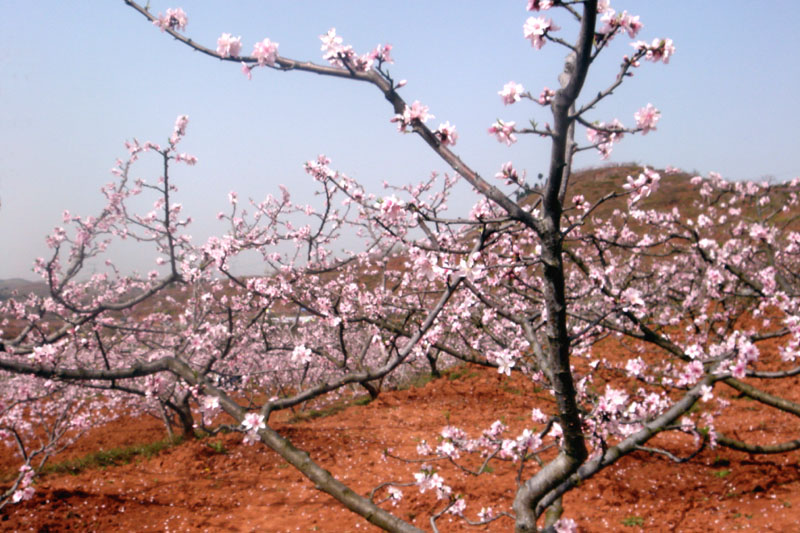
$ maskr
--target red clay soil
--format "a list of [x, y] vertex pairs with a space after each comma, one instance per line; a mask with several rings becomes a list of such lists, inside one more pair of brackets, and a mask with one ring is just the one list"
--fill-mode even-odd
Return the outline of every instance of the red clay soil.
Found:
[[[182, 444], [124, 465], [86, 470], [79, 474], [48, 474], [39, 480], [33, 500], [6, 508], [0, 515], [1, 531], [188, 531], [331, 532], [378, 531], [375, 527], [339, 506], [333, 499], [318, 490], [269, 448], [244, 445], [240, 434], [225, 434]], [[708, 449], [686, 464], [674, 464], [665, 457], [637, 452], [583, 484], [564, 497], [565, 516], [574, 519], [582, 532], [623, 531], [800, 531], [800, 451], [777, 456], [754, 456], [718, 448]], [[467, 428], [485, 428], [499, 418], [512, 428], [529, 424], [531, 407], [547, 408], [550, 398], [533, 392], [522, 376], [501, 380], [494, 370], [467, 370], [409, 390], [386, 392], [367, 406], [354, 405], [333, 415], [290, 423], [285, 416], [271, 423], [340, 479], [364, 495], [384, 481], [410, 482], [420, 466], [383, 458], [383, 449], [392, 448], [395, 455], [413, 458], [419, 439], [434, 443], [441, 427], [450, 424]], [[493, 472], [477, 478], [462, 474], [449, 464], [437, 463], [439, 471], [456, 492], [467, 494], [467, 516], [474, 520], [483, 505], [508, 510], [515, 491], [514, 473], [507, 464], [496, 464]], [[717, 427], [735, 437], [757, 442], [777, 442], [797, 437], [797, 419], [765, 416], [748, 401], [733, 400], [734, 406]], [[155, 419], [122, 419], [92, 432], [56, 460], [164, 438], [163, 426]], [[382, 505], [427, 531], [430, 513], [442, 508], [430, 491], [420, 495], [416, 487], [404, 487], [404, 498], [395, 509], [388, 502]], [[512, 531], [513, 521], [505, 517], [487, 526], [471, 527], [457, 519], [443, 517], [436, 523], [441, 531]], [[663, 436], [659, 443], [676, 454], [689, 454], [694, 444], [690, 437]], [[786, 397], [800, 401], [797, 379], [780, 384]], [[2, 452], [0, 473], [7, 472], [13, 463], [9, 453]], [[733, 399], [735, 392], [718, 384], [716, 393]]]

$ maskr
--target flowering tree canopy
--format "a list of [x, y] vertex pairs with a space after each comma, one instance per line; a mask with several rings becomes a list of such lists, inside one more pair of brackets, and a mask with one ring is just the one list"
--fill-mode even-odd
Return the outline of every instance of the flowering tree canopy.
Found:
[[[321, 155], [304, 166], [323, 198], [320, 206], [295, 204], [289, 190], [248, 204], [231, 192], [229, 212], [219, 214], [230, 230], [199, 245], [190, 240], [170, 168], [198, 160], [177, 150], [188, 129], [188, 116], [179, 116], [167, 143], [129, 141], [127, 158], [116, 162], [113, 181], [102, 189], [108, 204], [98, 216], [82, 217], [68, 213], [48, 241], [52, 252], [35, 267], [50, 286], [50, 297], [9, 300], [4, 306], [0, 431], [18, 447], [24, 463], [4, 502], [29, 498], [34, 471], [71, 435], [79, 434], [123, 402], [135, 412], [154, 412], [189, 436], [197, 429], [220, 431], [217, 413], [228, 413], [248, 444], [262, 442], [349, 509], [387, 531], [419, 531], [388, 509], [403, 493], [391, 483], [384, 503], [355, 493], [269, 424], [272, 413], [362, 388], [372, 396], [416, 373], [460, 363], [494, 367], [501, 376], [522, 373], [532, 386], [552, 393], [553, 411], [533, 410], [530, 426], [515, 435], [499, 420], [489, 428], [443, 428], [436, 447], [421, 443], [417, 451], [430, 460], [457, 460], [468, 454], [520, 463], [522, 475], [513, 500], [478, 512], [427, 462], [412, 482], [443, 502], [430, 525], [446, 512], [483, 523], [511, 516], [519, 533], [543, 526], [569, 532], [575, 525], [558, 515], [563, 494], [635, 449], [671, 455], [647, 444], [656, 434], [670, 430], [696, 436], [698, 447], [722, 445], [755, 453], [779, 453], [800, 448], [800, 440], [763, 446], [738, 440], [715, 429], [714, 420], [728, 405], [714, 393], [721, 382], [764, 407], [800, 415], [800, 405], [766, 392], [759, 382], [796, 376], [800, 346], [798, 184], [727, 183], [716, 175], [694, 178], [695, 202], [666, 211], [648, 207], [648, 197], [662, 184], [662, 174], [646, 167], [631, 173], [624, 184], [591, 198], [570, 194], [573, 156], [583, 150], [597, 150], [603, 159], [625, 135], [654, 132], [661, 114], [651, 103], [642, 103], [630, 128], [617, 119], [596, 120], [599, 107], [645, 61], [668, 64], [676, 48], [668, 37], [630, 43], [604, 91], [582, 96], [586, 75], [598, 55], [612, 49], [612, 40], [635, 39], [644, 27], [637, 16], [613, 10], [607, 1], [528, 1], [522, 35], [535, 51], [562, 48], [568, 54], [556, 88], [530, 93], [518, 81], [498, 82], [505, 105], [537, 104], [536, 111], [552, 115], [544, 125], [499, 118], [487, 131], [508, 146], [528, 136], [551, 143], [551, 156], [543, 184], [533, 187], [510, 161], [492, 178], [483, 177], [456, 153], [459, 132], [448, 120], [433, 128], [430, 107], [400, 96], [406, 80], [395, 81], [386, 68], [392, 61], [390, 44], [359, 54], [332, 29], [320, 37], [323, 65], [279, 56], [278, 44], [264, 37], [246, 57], [241, 39], [224, 32], [211, 49], [185, 36], [189, 20], [183, 9], [169, 8], [164, 15], [124, 0], [159, 29], [196, 51], [237, 64], [248, 79], [259, 69], [308, 72], [372, 84], [392, 106], [385, 119], [404, 133], [415, 133], [452, 171], [417, 184], [391, 186], [385, 195], [369, 192]], [[160, 268], [140, 276], [123, 276], [105, 254], [111, 241], [129, 239], [150, 247]], [[446, 214], [449, 192], [462, 180], [481, 196], [468, 213]], [[254, 277], [235, 275], [230, 266], [237, 255], [258, 253], [270, 275]], [[606, 360], [596, 348], [606, 338], [624, 339], [631, 351], [624, 365]], [[27, 422], [33, 409], [47, 409], [53, 437], [32, 449], [37, 429]], [[132, 169], [142, 157], [156, 157], [163, 171], [153, 182], [133, 178]], [[360, 237], [362, 246], [342, 255], [336, 243], [344, 234]], [[572, 38], [542, 12], [557, 10], [576, 30]], [[83, 282], [80, 276], [90, 261], [105, 260], [106, 270]], [[150, 211], [138, 212], [143, 199], [153, 203]]]

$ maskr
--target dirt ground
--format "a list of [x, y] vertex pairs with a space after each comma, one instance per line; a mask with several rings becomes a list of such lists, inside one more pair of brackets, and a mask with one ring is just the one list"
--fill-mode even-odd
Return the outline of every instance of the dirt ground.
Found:
[[[48, 474], [39, 480], [34, 499], [5, 509], [0, 516], [0, 531], [186, 531], [331, 532], [378, 531], [375, 527], [341, 507], [266, 447], [244, 445], [240, 434], [231, 433], [183, 443], [149, 458], [139, 458], [125, 465], [89, 469], [77, 474]], [[582, 532], [629, 531], [800, 531], [800, 451], [777, 456], [754, 456], [718, 448], [706, 450], [686, 464], [675, 464], [665, 457], [637, 451], [566, 495], [564, 516], [574, 519]], [[486, 428], [497, 418], [513, 428], [530, 424], [531, 407], [548, 407], [549, 397], [532, 391], [522, 376], [500, 380], [496, 371], [470, 369], [406, 390], [385, 392], [369, 405], [354, 405], [327, 417], [291, 421], [285, 413], [270, 423], [343, 481], [364, 495], [383, 481], [411, 482], [420, 465], [384, 458], [383, 451], [388, 448], [397, 456], [412, 458], [421, 438], [433, 443], [442, 427], [449, 424], [469, 428]], [[474, 521], [482, 506], [508, 511], [515, 491], [515, 473], [508, 464], [496, 464], [492, 473], [471, 477], [444, 463], [436, 463], [438, 471], [452, 487], [467, 496], [466, 516]], [[797, 437], [799, 423], [791, 417], [765, 417], [749, 402], [736, 399], [717, 427], [735, 436], [757, 442], [775, 442]], [[165, 430], [157, 419], [122, 419], [94, 431], [55, 460], [163, 439]], [[382, 504], [419, 527], [430, 531], [429, 516], [442, 506], [429, 491], [421, 495], [416, 487], [403, 487], [404, 497], [396, 507]], [[487, 526], [472, 527], [454, 518], [443, 517], [436, 522], [441, 532], [512, 530], [512, 521], [505, 517]], [[663, 435], [658, 442], [674, 453], [686, 455], [694, 449], [691, 437]], [[797, 380], [784, 380], [782, 392], [797, 402], [800, 393]], [[0, 460], [0, 472], [8, 472], [14, 460], [5, 449]], [[733, 399], [736, 392], [719, 385], [716, 393]], [[479, 461], [466, 458], [465, 463], [475, 468]]]

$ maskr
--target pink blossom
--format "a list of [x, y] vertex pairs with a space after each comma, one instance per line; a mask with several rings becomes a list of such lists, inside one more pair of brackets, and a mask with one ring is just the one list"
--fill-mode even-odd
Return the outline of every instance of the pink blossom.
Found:
[[407, 106], [406, 108], [409, 118], [409, 122], [415, 120], [419, 120], [424, 123], [429, 119], [435, 117], [428, 112], [429, 110], [428, 106], [424, 106], [418, 101], [414, 101], [409, 109]]
[[278, 57], [278, 49], [279, 43], [273, 42], [266, 38], [264, 40], [255, 44], [253, 49], [252, 56], [256, 58], [260, 66], [268, 65], [273, 67]]
[[224, 33], [218, 38], [217, 45], [217, 53], [223, 58], [238, 56], [241, 50], [241, 37], [232, 37], [232, 34]]
[[320, 36], [322, 43], [321, 49], [324, 53], [323, 58], [333, 65], [340, 67], [344, 67], [344, 62], [352, 60], [355, 56], [351, 46], [342, 44], [342, 38], [336, 34], [336, 28], [331, 28], [327, 33]]
[[636, 119], [637, 128], [641, 129], [643, 135], [647, 134], [650, 131], [656, 129], [655, 125], [658, 121], [660, 117], [660, 111], [655, 108], [648, 102], [647, 106], [640, 109], [634, 115], [635, 121]]
[[504, 163], [501, 167], [501, 171], [495, 174], [495, 178], [500, 179], [504, 179], [507, 185], [514, 184], [519, 184], [525, 181], [524, 180], [525, 172], [523, 171], [522, 179], [516, 169], [515, 170], [511, 161]]
[[451, 441], [448, 440], [443, 442], [437, 448], [437, 453], [444, 456], [449, 457], [453, 459], [457, 459], [461, 456], [458, 450]]
[[550, 9], [553, 5], [553, 0], [528, 0], [527, 9], [529, 11], [535, 11], [546, 10]]
[[704, 374], [703, 364], [699, 360], [695, 360], [684, 366], [684, 370], [680, 375], [678, 381], [678, 386], [694, 385]]
[[252, 74], [251, 72], [253, 67], [244, 62], [241, 62], [241, 69], [242, 73], [246, 76], [248, 80], [252, 80]]
[[627, 31], [630, 38], [635, 38], [643, 26], [639, 19], [639, 16], [632, 16], [626, 10], [617, 15], [613, 9], [607, 8], [601, 20], [604, 24], [597, 33], [614, 35], [618, 30]]
[[655, 38], [650, 45], [643, 41], [639, 41], [630, 44], [638, 52], [645, 51], [645, 59], [655, 62], [662, 61], [668, 65], [670, 57], [675, 53], [675, 47], [672, 40], [668, 38], [664, 39]]
[[416, 450], [417, 454], [422, 455], [431, 455], [433, 452], [428, 443], [424, 440], [423, 440], [417, 445]]
[[537, 100], [539, 104], [544, 105], [548, 105], [552, 100], [555, 95], [555, 91], [545, 87], [540, 94]]
[[514, 121], [504, 122], [498, 120], [488, 130], [489, 133], [495, 135], [499, 142], [504, 142], [509, 146], [517, 141], [517, 137], [513, 134], [515, 123]]
[[192, 166], [196, 164], [198, 160], [196, 156], [184, 153], [180, 153], [175, 156], [175, 160], [178, 162], [183, 162], [188, 165]]
[[299, 361], [303, 364], [309, 363], [311, 361], [313, 352], [308, 348], [301, 344], [295, 347], [291, 355], [292, 361]]
[[510, 376], [511, 374], [511, 370], [515, 365], [515, 358], [513, 354], [507, 350], [492, 353], [493, 358], [498, 367], [498, 373], [503, 374]]
[[455, 126], [450, 125], [449, 121], [443, 124], [440, 124], [438, 129], [434, 131], [434, 135], [438, 138], [441, 144], [445, 146], [454, 146], [456, 143], [458, 138], [458, 134], [456, 131]]
[[598, 129], [591, 128], [587, 128], [587, 138], [597, 149], [600, 153], [603, 160], [608, 159], [612, 151], [614, 143], [622, 139], [624, 126], [616, 119], [608, 124], [601, 122], [597, 124]]
[[395, 196], [391, 195], [380, 199], [376, 206], [381, 212], [381, 213], [386, 220], [391, 223], [396, 223], [402, 219], [405, 213], [405, 204]]
[[713, 399], [713, 387], [709, 385], [703, 385], [700, 387], [701, 397], [700, 399], [704, 402], [707, 402]]
[[171, 144], [176, 144], [179, 138], [185, 135], [187, 124], [188, 126], [189, 117], [186, 115], [181, 115], [177, 117], [174, 127], [173, 133], [170, 139]]
[[531, 40], [532, 48], [541, 49], [545, 43], [545, 36], [548, 31], [556, 31], [561, 29], [553, 23], [552, 19], [546, 19], [542, 17], [529, 17], [526, 21], [523, 28], [524, 37]]
[[628, 374], [633, 377], [640, 377], [644, 376], [647, 366], [645, 362], [640, 357], [636, 357], [638, 358], [628, 360], [626, 364], [625, 369]]
[[631, 192], [630, 203], [636, 203], [641, 199], [647, 197], [658, 188], [660, 181], [660, 175], [656, 172], [645, 167], [638, 177], [627, 176], [623, 189]]
[[578, 533], [578, 528], [577, 523], [571, 518], [559, 518], [553, 526], [556, 533]]
[[389, 494], [389, 497], [393, 505], [397, 505], [397, 503], [401, 501], [403, 497], [403, 491], [395, 487], [389, 487], [387, 490]]
[[498, 439], [501, 434], [507, 429], [505, 425], [499, 420], [495, 420], [497, 421], [493, 422], [489, 429], [484, 431], [485, 436], [491, 439]]
[[463, 515], [463, 511], [465, 510], [466, 506], [466, 501], [462, 498], [459, 497], [450, 507], [447, 511], [448, 513], [453, 514], [459, 516]]
[[545, 423], [549, 417], [545, 414], [538, 408], [534, 408], [531, 413], [532, 421], [539, 423]]
[[257, 431], [266, 427], [265, 425], [263, 416], [254, 412], [252, 412], [247, 414], [242, 422], [243, 427], [249, 431]]
[[390, 54], [392, 47], [389, 43], [385, 45], [379, 45], [370, 53], [370, 57], [374, 60], [381, 62], [394, 63], [394, 62]]
[[501, 91], [497, 92], [502, 98], [505, 105], [513, 104], [519, 101], [524, 90], [523, 85], [511, 81], [506, 83]]
[[495, 515], [492, 507], [487, 507], [489, 508], [481, 508], [481, 509], [478, 513], [478, 518], [480, 521], [484, 521], [492, 519]]
[[32, 486], [33, 480], [35, 473], [33, 469], [27, 464], [23, 464], [19, 470], [21, 476], [20, 478], [20, 482], [17, 489], [12, 496], [12, 502], [17, 503], [21, 501], [29, 500], [33, 497], [35, 490]]
[[444, 479], [438, 474], [434, 472], [433, 468], [428, 465], [423, 465], [423, 466], [420, 472], [414, 474], [415, 479], [421, 493], [423, 493], [427, 490], [432, 490], [436, 489], [437, 491], [443, 487]]
[[436, 118], [431, 113], [430, 115], [428, 106], [423, 105], [418, 101], [414, 101], [410, 107], [406, 105], [402, 114], [398, 114], [389, 121], [392, 122], [397, 122], [399, 131], [405, 131], [407, 127], [411, 125], [414, 120], [418, 120], [423, 123], [432, 118]]
[[163, 31], [167, 29], [172, 29], [178, 31], [183, 31], [186, 27], [188, 20], [185, 12], [180, 8], [175, 9], [171, 8], [166, 10], [165, 16], [160, 13], [157, 19], [153, 21], [153, 24], [158, 27]]
[[414, 272], [420, 277], [431, 281], [439, 277], [443, 271], [430, 257], [427, 253], [421, 250], [415, 248], [411, 250], [411, 257], [413, 261], [411, 264]]

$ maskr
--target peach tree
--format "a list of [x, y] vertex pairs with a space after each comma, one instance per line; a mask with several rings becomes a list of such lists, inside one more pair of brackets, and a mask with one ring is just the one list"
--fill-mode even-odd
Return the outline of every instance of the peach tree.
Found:
[[[715, 428], [715, 419], [729, 404], [715, 393], [721, 383], [763, 406], [800, 416], [800, 405], [767, 392], [759, 383], [795, 377], [800, 334], [798, 283], [797, 181], [779, 185], [726, 182], [716, 175], [691, 180], [697, 195], [692, 204], [667, 211], [648, 207], [648, 199], [661, 183], [663, 174], [647, 167], [631, 173], [624, 185], [591, 198], [570, 193], [573, 158], [582, 150], [597, 150], [604, 159], [624, 136], [654, 131], [661, 113], [649, 103], [634, 113], [632, 126], [595, 116], [601, 105], [645, 63], [668, 63], [676, 48], [668, 38], [631, 42], [604, 90], [584, 96], [586, 76], [598, 56], [626, 37], [636, 40], [643, 27], [638, 16], [613, 10], [607, 1], [528, 0], [522, 35], [534, 50], [562, 48], [567, 56], [556, 86], [530, 92], [519, 82], [498, 83], [500, 98], [517, 109], [526, 103], [548, 118], [519, 127], [516, 120], [498, 119], [487, 132], [508, 146], [526, 137], [551, 143], [544, 182], [531, 185], [511, 161], [487, 179], [457, 154], [458, 130], [448, 121], [433, 127], [431, 109], [401, 96], [406, 82], [389, 75], [390, 45], [359, 54], [332, 30], [321, 36], [324, 65], [280, 56], [278, 44], [265, 37], [246, 55], [240, 38], [224, 33], [211, 48], [185, 36], [188, 15], [177, 7], [158, 14], [130, 0], [126, 4], [188, 48], [237, 65], [248, 79], [265, 70], [312, 73], [371, 84], [392, 106], [386, 118], [402, 133], [415, 134], [451, 171], [414, 185], [390, 184], [383, 194], [372, 193], [320, 156], [304, 165], [320, 194], [320, 205], [295, 204], [288, 188], [259, 202], [229, 196], [228, 233], [196, 246], [188, 236], [170, 167], [195, 163], [196, 157], [178, 151], [189, 117], [179, 116], [167, 144], [128, 142], [128, 160], [116, 162], [115, 181], [103, 188], [108, 204], [97, 217], [64, 215], [65, 226], [50, 236], [51, 256], [36, 263], [50, 287], [50, 296], [6, 303], [5, 338], [0, 366], [6, 383], [0, 414], [2, 434], [15, 441], [25, 461], [17, 480], [3, 498], [17, 500], [31, 496], [30, 441], [42, 433], [26, 422], [35, 406], [63, 406], [53, 395], [68, 395], [72, 408], [42, 418], [64, 420], [64, 429], [42, 444], [51, 455], [65, 436], [87, 428], [85, 413], [126, 402], [130, 410], [161, 415], [170, 431], [175, 422], [186, 433], [223, 430], [215, 415], [224, 410], [248, 443], [262, 442], [350, 510], [387, 531], [419, 531], [391, 511], [386, 501], [403, 497], [397, 484], [383, 483], [388, 499], [357, 494], [269, 424], [272, 413], [364, 389], [372, 396], [416, 373], [462, 363], [496, 368], [499, 374], [522, 373], [532, 386], [552, 393], [552, 411], [534, 409], [530, 426], [515, 434], [498, 421], [489, 428], [444, 427], [435, 446], [422, 442], [417, 451], [427, 459], [413, 483], [442, 501], [430, 524], [447, 512], [478, 524], [511, 516], [517, 532], [575, 529], [573, 521], [560, 517], [561, 495], [634, 450], [687, 460], [649, 443], [657, 434], [673, 431], [694, 435], [699, 450], [720, 445], [755, 453], [782, 453], [800, 448], [800, 440], [765, 445], [738, 440]], [[431, 464], [457, 460], [471, 453], [490, 461], [515, 461], [521, 470], [514, 500], [477, 512], [469, 508], [469, 494], [457, 494]], [[110, 242], [125, 238], [151, 247], [161, 268], [142, 276], [125, 275], [105, 256]], [[451, 215], [446, 202], [458, 182], [466, 182], [480, 197], [470, 211]], [[258, 253], [270, 275], [238, 276], [230, 267], [236, 256]], [[132, 169], [143, 156], [158, 158], [164, 171], [154, 182], [133, 178]], [[604, 359], [597, 344], [607, 338], [626, 343], [630, 354], [623, 363]], [[87, 263], [105, 258], [106, 272], [79, 282]], [[335, 249], [344, 235], [357, 236], [363, 244], [342, 255]], [[559, 11], [576, 35], [568, 39], [548, 13]], [[136, 200], [153, 195], [152, 211], [138, 212]]]

